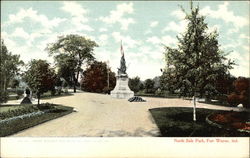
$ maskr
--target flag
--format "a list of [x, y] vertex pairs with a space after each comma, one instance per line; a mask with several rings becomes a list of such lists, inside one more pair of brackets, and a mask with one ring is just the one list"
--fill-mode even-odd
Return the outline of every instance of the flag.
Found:
[[121, 55], [124, 56], [124, 49], [123, 51], [122, 40], [121, 43], [121, 48], [120, 52], [121, 50]]

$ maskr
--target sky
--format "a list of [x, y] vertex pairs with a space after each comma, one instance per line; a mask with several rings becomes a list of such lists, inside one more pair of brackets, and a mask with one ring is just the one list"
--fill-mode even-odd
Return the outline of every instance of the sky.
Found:
[[[4, 41], [9, 51], [15, 54], [20, 54], [21, 59], [26, 63], [33, 59], [45, 59], [54, 64], [53, 57], [49, 56], [45, 49], [48, 43], [56, 42], [58, 36], [72, 34], [78, 34], [95, 41], [100, 46], [94, 50], [94, 54], [97, 60], [108, 62], [113, 71], [117, 72], [121, 56], [120, 50], [121, 40], [123, 41], [123, 47], [125, 55], [127, 70], [129, 77], [139, 76], [143, 80], [161, 75], [160, 69], [165, 67], [164, 54], [164, 45], [172, 47], [176, 47], [178, 41], [176, 37], [185, 31], [188, 22], [184, 19], [185, 15], [180, 8], [180, 4], [189, 13], [190, 2], [186, 1], [155, 1], [96, 1], [92, 2], [86, 1], [1, 1], [1, 37]], [[206, 16], [205, 22], [207, 22], [209, 27], [207, 32], [211, 32], [217, 30], [219, 34], [218, 40], [220, 45], [220, 49], [226, 52], [230, 52], [227, 57], [235, 61], [237, 65], [230, 72], [237, 77], [240, 76], [249, 77], [249, 2], [245, 1], [227, 1], [211, 1], [204, 2], [194, 1], [194, 6], [199, 5], [201, 14]]]

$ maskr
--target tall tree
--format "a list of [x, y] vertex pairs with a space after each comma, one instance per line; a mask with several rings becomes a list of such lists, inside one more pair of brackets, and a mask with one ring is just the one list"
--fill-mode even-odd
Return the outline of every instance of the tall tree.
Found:
[[56, 81], [56, 75], [54, 69], [52, 69], [47, 61], [43, 60], [33, 60], [29, 63], [28, 68], [28, 69], [24, 75], [24, 79], [27, 83], [31, 90], [36, 93], [38, 100], [38, 106], [40, 103], [40, 97], [43, 93], [48, 91], [50, 90], [54, 90], [54, 88]]
[[[199, 7], [194, 8], [191, 2], [191, 13], [186, 13], [184, 9], [182, 9], [186, 15], [185, 19], [189, 22], [185, 33], [182, 34], [181, 37], [177, 36], [178, 40], [178, 47], [176, 48], [165, 47], [166, 68], [162, 75], [172, 75], [174, 82], [172, 83], [174, 84], [173, 88], [180, 90], [180, 96], [194, 96], [194, 101], [196, 97], [201, 97], [210, 98], [217, 93], [215, 82], [220, 76], [227, 74], [229, 69], [231, 69], [234, 63], [226, 59], [225, 53], [219, 50], [218, 37], [218, 33], [215, 31], [211, 33], [207, 33], [208, 26], [205, 22], [205, 17], [200, 15], [199, 14]], [[171, 66], [174, 70], [170, 70]], [[170, 81], [172, 78], [168, 77]]]
[[58, 77], [62, 78], [71, 86], [75, 85], [74, 84], [74, 78], [76, 70], [75, 70], [77, 65], [77, 61], [72, 57], [67, 55], [68, 54], [60, 54], [56, 56], [55, 56], [57, 68], [58, 68], [58, 73], [57, 71]]
[[96, 61], [90, 65], [86, 70], [84, 73], [84, 77], [82, 78], [81, 85], [82, 89], [86, 91], [93, 92], [103, 93], [104, 92], [109, 92], [113, 89], [114, 89], [116, 82], [115, 73], [110, 70], [110, 68], [108, 68], [106, 63]]
[[9, 87], [10, 82], [15, 76], [19, 74], [20, 69], [20, 65], [21, 66], [24, 64], [22, 60], [20, 60], [20, 55], [14, 55], [10, 52], [8, 50], [6, 46], [5, 45], [3, 40], [1, 40], [0, 65], [0, 103], [3, 102], [7, 101], [8, 96], [7, 91], [8, 85]]
[[[82, 68], [81, 68], [84, 63], [85, 62], [92, 61], [94, 58], [93, 53], [94, 47], [96, 47], [98, 46], [96, 42], [86, 38], [82, 36], [76, 35], [71, 34], [71, 35], [64, 36], [60, 36], [56, 42], [48, 45], [46, 49], [47, 50], [48, 50], [50, 54], [53, 54], [57, 56], [59, 54], [65, 54], [72, 59], [75, 59], [71, 61], [74, 62], [76, 62], [76, 66], [72, 62], [71, 66], [75, 66], [71, 71], [74, 71], [71, 73], [74, 73], [73, 77], [74, 83], [74, 92], [76, 92], [76, 85], [77, 85], [80, 74], [80, 71], [82, 71]], [[57, 58], [55, 58], [58, 64]]]

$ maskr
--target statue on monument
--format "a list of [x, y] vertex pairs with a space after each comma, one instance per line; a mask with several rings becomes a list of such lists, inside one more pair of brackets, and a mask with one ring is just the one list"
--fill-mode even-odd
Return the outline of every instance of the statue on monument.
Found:
[[111, 91], [111, 95], [113, 98], [126, 99], [130, 98], [134, 96], [134, 92], [130, 90], [129, 85], [128, 87], [128, 83], [129, 79], [128, 76], [126, 72], [126, 63], [124, 55], [123, 47], [121, 42], [121, 55], [120, 64], [120, 68], [118, 68], [118, 75], [116, 77], [116, 85], [113, 91]]
[[118, 68], [118, 75], [121, 76], [127, 76], [126, 69], [126, 63], [124, 55], [124, 53], [123, 48], [121, 43], [121, 50], [122, 56], [120, 62], [120, 68]]

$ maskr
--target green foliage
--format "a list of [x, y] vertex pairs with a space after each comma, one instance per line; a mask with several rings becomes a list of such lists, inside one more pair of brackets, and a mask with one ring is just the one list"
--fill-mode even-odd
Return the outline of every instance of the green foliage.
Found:
[[145, 93], [154, 93], [155, 91], [154, 85], [154, 81], [151, 79], [146, 79], [144, 83]]
[[38, 100], [40, 99], [40, 95], [50, 90], [53, 90], [55, 85], [56, 80], [56, 76], [55, 71], [51, 68], [50, 67], [49, 63], [46, 62], [48, 61], [42, 60], [33, 60], [29, 63], [28, 68], [24, 76], [24, 80], [26, 81], [28, 85], [32, 90], [34, 92], [36, 92]]
[[[84, 77], [81, 81], [81, 86], [83, 90], [91, 92], [99, 92], [97, 93], [109, 92], [113, 89], [114, 89], [116, 82], [115, 73], [110, 70], [110, 68], [107, 69], [107, 67], [106, 63], [96, 61], [90, 65], [86, 70], [84, 73]], [[108, 74], [109, 76], [109, 89], [108, 86]]]
[[59, 54], [55, 56], [55, 60], [58, 68], [58, 77], [60, 77], [64, 79], [67, 83], [69, 83], [70, 86], [73, 86], [74, 84], [74, 80], [77, 64], [77, 62], [74, 57], [70, 56], [67, 54]]
[[8, 50], [6, 46], [5, 45], [3, 40], [1, 40], [0, 59], [0, 103], [2, 102], [6, 102], [8, 97], [8, 93], [6, 92], [12, 78], [13, 79], [18, 74], [20, 70], [20, 66], [21, 66], [24, 64], [22, 60], [20, 60], [20, 55], [14, 55], [10, 52]]
[[130, 89], [136, 93], [140, 91], [140, 90], [143, 85], [139, 77], [138, 76], [130, 79], [129, 80], [128, 85]]
[[233, 82], [233, 84], [235, 91], [229, 95], [227, 99], [230, 105], [232, 106], [236, 106], [240, 104], [241, 104], [246, 108], [250, 108], [250, 78], [239, 77], [238, 79]]
[[20, 81], [16, 79], [12, 79], [10, 83], [10, 87], [13, 88], [17, 88], [19, 85]]
[[98, 46], [95, 42], [82, 36], [76, 35], [71, 34], [71, 35], [64, 36], [60, 36], [56, 42], [48, 45], [46, 49], [48, 50], [51, 55], [53, 54], [57, 63], [57, 65], [59, 68], [59, 74], [69, 83], [73, 82], [74, 90], [75, 93], [76, 91], [76, 87], [78, 83], [78, 79], [81, 71], [82, 71], [82, 66], [84, 62], [88, 63], [94, 60], [93, 52], [94, 48]]
[[225, 58], [225, 53], [219, 50], [218, 38], [218, 34], [216, 31], [211, 33], [207, 33], [206, 31], [208, 27], [204, 20], [206, 20], [204, 16], [199, 15], [199, 8], [193, 8], [191, 4], [191, 13], [186, 15], [186, 20], [188, 21], [188, 25], [185, 33], [178, 37], [178, 47], [176, 48], [165, 47], [165, 53], [166, 67], [161, 78], [161, 84], [164, 89], [170, 92], [174, 92], [175, 90], [179, 90], [181, 96], [189, 96], [187, 97], [196, 96], [210, 98], [218, 93], [216, 86], [216, 80], [222, 76], [228, 75], [228, 70], [232, 68], [233, 63]]

